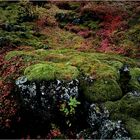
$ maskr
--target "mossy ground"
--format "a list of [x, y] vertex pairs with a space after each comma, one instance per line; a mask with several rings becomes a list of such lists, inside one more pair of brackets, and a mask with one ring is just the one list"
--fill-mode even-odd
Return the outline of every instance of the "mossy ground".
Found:
[[[140, 76], [140, 68], [139, 58], [132, 58], [124, 56], [124, 54], [118, 55], [114, 52], [106, 51], [103, 53], [99, 53], [98, 50], [100, 46], [101, 37], [97, 36], [95, 31], [99, 30], [101, 27], [97, 21], [92, 22], [90, 20], [83, 25], [74, 25], [70, 28], [78, 28], [75, 30], [93, 30], [92, 34], [89, 38], [85, 38], [78, 34], [71, 32], [67, 27], [66, 29], [59, 28], [58, 23], [55, 17], [57, 13], [71, 13], [77, 16], [76, 11], [73, 12], [72, 9], [76, 9], [80, 4], [72, 4], [67, 11], [62, 8], [58, 8], [57, 4], [49, 3], [46, 4], [42, 7], [35, 5], [23, 3], [17, 4], [13, 3], [9, 4], [5, 3], [0, 9], [1, 14], [0, 21], [0, 36], [8, 38], [10, 41], [10, 45], [16, 46], [14, 49], [3, 54], [0, 63], [1, 68], [0, 71], [0, 79], [12, 82], [17, 78], [24, 75], [31, 81], [50, 80], [58, 79], [63, 80], [71, 80], [77, 78], [81, 80], [81, 94], [83, 94], [86, 100], [91, 102], [98, 103], [104, 102], [105, 106], [110, 110], [112, 119], [121, 119], [125, 122], [126, 126], [133, 138], [140, 138], [140, 113], [140, 101], [139, 97], [124, 96], [122, 92], [119, 80], [120, 78], [119, 69], [125, 64], [130, 65], [130, 71], [131, 79], [128, 84], [131, 90], [135, 90], [140, 92], [140, 83], [137, 81]], [[135, 56], [139, 49], [139, 27], [136, 23], [134, 27], [130, 27], [128, 31], [119, 31], [119, 29], [113, 32], [114, 37], [109, 38], [113, 43], [119, 47], [125, 48], [128, 51], [127, 56]], [[92, 78], [93, 82], [83, 81], [83, 76]], [[4, 87], [0, 87], [0, 91], [2, 91]], [[3, 23], [6, 28], [3, 29]], [[113, 42], [116, 38], [116, 44]], [[83, 14], [81, 12], [78, 16]], [[117, 38], [119, 36], [119, 41]]]
[[139, 74], [139, 68], [137, 68], [137, 63], [135, 60], [125, 57], [118, 55], [107, 54], [97, 53], [93, 53], [81, 52], [76, 50], [70, 49], [52, 49], [48, 50], [38, 49], [40, 50], [20, 51], [12, 51], [8, 53], [5, 57], [6, 60], [11, 60], [18, 56], [20, 59], [21, 57], [24, 62], [26, 66], [27, 65], [31, 62], [37, 65], [32, 65], [26, 68], [24, 74], [31, 80], [42, 80], [63, 79], [67, 80], [75, 78], [79, 78], [84, 75], [84, 76], [88, 76], [92, 78], [94, 80], [92, 84], [90, 84], [83, 82], [82, 88], [84, 95], [89, 101], [94, 102], [101, 102], [118, 100], [119, 99], [123, 96], [122, 93], [119, 81], [120, 76], [119, 74], [119, 70], [125, 62], [131, 66], [131, 72], [132, 78], [130, 82], [131, 88], [136, 89], [138, 89], [139, 85], [137, 78]]

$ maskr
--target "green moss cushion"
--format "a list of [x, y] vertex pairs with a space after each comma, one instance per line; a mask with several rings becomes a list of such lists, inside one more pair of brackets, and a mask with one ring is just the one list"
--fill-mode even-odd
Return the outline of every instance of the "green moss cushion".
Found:
[[130, 73], [132, 77], [131, 78], [130, 82], [129, 83], [133, 90], [139, 91], [140, 93], [140, 82], [139, 84], [138, 79], [140, 76], [140, 68], [134, 68], [130, 70]]
[[122, 93], [121, 89], [116, 81], [112, 79], [107, 78], [105, 79], [99, 79], [95, 81], [89, 86], [90, 85], [85, 85], [83, 89], [83, 92], [85, 96], [89, 101], [94, 102], [100, 102], [109, 101], [116, 100], [122, 97]]
[[40, 64], [37, 64], [27, 67], [24, 72], [25, 76], [27, 76], [28, 80], [38, 80], [36, 81], [41, 80], [52, 80], [56, 79], [67, 80], [71, 80], [77, 78], [77, 77], [79, 73], [79, 72], [76, 67], [60, 63], [42, 63], [44, 64], [38, 63]]
[[111, 119], [117, 120], [119, 119], [123, 121], [126, 125], [127, 130], [129, 131], [133, 139], [136, 138], [140, 138], [140, 97], [135, 96], [131, 95], [125, 95], [124, 97], [119, 100], [114, 102], [110, 101], [109, 101], [104, 104], [107, 109], [109, 110]]

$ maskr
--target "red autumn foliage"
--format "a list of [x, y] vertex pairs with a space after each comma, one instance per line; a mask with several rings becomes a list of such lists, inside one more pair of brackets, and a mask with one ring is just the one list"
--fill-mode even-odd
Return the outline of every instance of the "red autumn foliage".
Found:
[[110, 45], [109, 41], [106, 37], [105, 39], [101, 41], [101, 47], [99, 49], [100, 51], [105, 52], [110, 50], [109, 44]]
[[[102, 29], [97, 32], [97, 36], [99, 36], [102, 40], [100, 45], [101, 47], [100, 46], [99, 51], [104, 52], [108, 52], [112, 51], [117, 53], [121, 53], [123, 52], [122, 48], [115, 49], [113, 44], [110, 44], [113, 42], [110, 42], [110, 41], [113, 36], [113, 32], [120, 28], [121, 28], [122, 24], [123, 26], [123, 21], [122, 16], [116, 15], [118, 16], [110, 15], [112, 14], [104, 16], [104, 22], [102, 22], [102, 25], [103, 29]], [[114, 47], [111, 47], [112, 46]]]
[[[128, 27], [127, 22], [125, 22], [128, 17], [128, 14], [124, 7], [124, 5], [118, 2], [116, 3], [117, 2], [108, 3], [110, 2], [103, 3], [105, 2], [98, 2], [101, 4], [97, 4], [96, 2], [87, 2], [89, 3], [85, 3], [81, 9], [81, 15], [89, 14], [96, 18], [100, 21], [99, 26], [100, 24], [100, 28], [96, 33], [96, 37], [99, 37], [101, 41], [100, 42], [100, 48], [97, 48], [97, 51], [104, 52], [113, 52], [118, 54], [123, 53], [124, 55], [125, 51], [125, 50], [119, 46], [117, 48], [116, 45], [113, 41], [111, 41], [114, 35], [115, 31], [119, 30], [122, 31], [126, 30]], [[84, 32], [80, 32], [80, 35], [86, 34]]]
[[47, 137], [49, 139], [51, 139], [61, 136], [61, 133], [59, 129], [53, 129], [52, 131], [51, 129]]
[[37, 27], [44, 27], [47, 23], [47, 16], [45, 16], [43, 17], [38, 19], [36, 22]]
[[[15, 76], [12, 78], [16, 79], [19, 75], [20, 68], [24, 65], [21, 58], [18, 58], [16, 57], [11, 60], [7, 61], [3, 61], [4, 65], [3, 63], [3, 66], [1, 70], [1, 74], [3, 78], [4, 76], [4, 80], [5, 79], [12, 77], [13, 74]], [[17, 58], [19, 60], [20, 61], [16, 62]]]
[[18, 109], [17, 104], [14, 98], [10, 94], [13, 87], [13, 84], [11, 83], [7, 83], [1, 82], [0, 89], [1, 94], [0, 99], [1, 106], [0, 113], [1, 115], [0, 124], [6, 127], [10, 127], [11, 123], [11, 120], [12, 118], [16, 113]]
[[[0, 57], [0, 65], [1, 69], [0, 70], [0, 74], [3, 80], [0, 80], [0, 94], [1, 94], [0, 98], [0, 102], [1, 106], [0, 111], [1, 116], [0, 121], [0, 125], [2, 125], [6, 127], [10, 127], [12, 122], [11, 119], [15, 116], [18, 109], [17, 103], [15, 98], [14, 97], [11, 93], [14, 87], [14, 82], [12, 81], [19, 76], [19, 68], [20, 68], [22, 64], [20, 60], [20, 58], [18, 62], [16, 60], [18, 59], [16, 58], [12, 60], [8, 61], [7, 61], [4, 59], [5, 53], [4, 51]], [[14, 75], [13, 80], [10, 79], [9, 78], [13, 75]]]
[[91, 36], [91, 32], [88, 30], [84, 30], [86, 31], [81, 31], [77, 33], [79, 35], [85, 38], [87, 38]]

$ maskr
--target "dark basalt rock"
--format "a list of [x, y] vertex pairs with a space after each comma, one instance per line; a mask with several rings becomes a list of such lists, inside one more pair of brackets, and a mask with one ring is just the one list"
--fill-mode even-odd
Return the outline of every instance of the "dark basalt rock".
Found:
[[13, 25], [11, 24], [6, 23], [4, 27], [3, 26], [3, 30], [5, 30], [9, 32], [13, 30]]
[[58, 13], [57, 15], [56, 13], [55, 19], [56, 17], [57, 21], [67, 23], [71, 23], [77, 25], [82, 24], [84, 22], [82, 18], [80, 17], [79, 17], [73, 13], [66, 14], [62, 13]]
[[11, 45], [11, 42], [9, 38], [7, 37], [0, 37], [0, 47], [8, 46]]
[[88, 122], [91, 128], [94, 129], [95, 129], [101, 125], [103, 120], [105, 120], [109, 117], [109, 113], [108, 110], [100, 110], [100, 108], [94, 104], [91, 104], [89, 109]]
[[129, 86], [129, 82], [131, 78], [130, 71], [129, 70], [129, 66], [125, 64], [124, 64], [120, 70], [119, 69], [120, 75], [120, 83], [123, 93], [126, 93], [130, 91], [131, 90]]
[[140, 92], [136, 91], [133, 91], [128, 93], [126, 94], [129, 95], [136, 97], [140, 97]]
[[121, 123], [121, 121], [114, 122], [110, 120], [105, 120], [107, 121], [104, 121], [100, 129], [99, 130], [100, 135], [100, 139], [109, 139], [107, 138], [116, 139], [128, 139], [126, 140], [130, 139], [129, 136], [128, 132], [126, 131]]
[[83, 130], [78, 134], [77, 133], [77, 138], [94, 139], [130, 139], [128, 132], [125, 130], [123, 126], [121, 121], [114, 122], [109, 119], [109, 114], [108, 110], [105, 109], [94, 104], [91, 104], [89, 108], [88, 118], [87, 121], [90, 127], [90, 128]]
[[80, 18], [76, 18], [71, 22], [74, 24], [79, 24], [83, 23], [83, 20]]
[[137, 78], [139, 79], [137, 79], [140, 84], [140, 77]]
[[83, 21], [87, 21], [91, 20], [91, 19], [95, 21], [99, 20], [103, 20], [95, 13], [93, 15], [93, 12], [86, 11], [83, 13], [82, 14], [81, 19], [82, 17]]
[[60, 102], [69, 102], [71, 96], [77, 98], [78, 96], [78, 87], [79, 81], [77, 80], [73, 80], [69, 82], [66, 82], [58, 80], [48, 81], [32, 82], [28, 81], [26, 77], [20, 77], [16, 82], [17, 87], [20, 94], [20, 98], [22, 101], [22, 106], [25, 107], [26, 110], [36, 113], [42, 117], [46, 120], [49, 120], [55, 117], [56, 116], [57, 106], [58, 106]]
[[1, 28], [4, 30], [9, 32], [14, 31], [19, 31], [24, 32], [28, 29], [25, 28], [25, 26], [23, 26], [11, 23], [4, 23], [6, 24], [1, 24], [0, 27]]
[[[109, 119], [109, 111], [102, 106], [103, 105], [91, 104], [82, 99], [81, 105], [79, 109], [73, 117], [68, 116], [68, 118], [64, 115], [60, 115], [60, 104], [65, 103], [69, 103], [71, 97], [78, 99], [79, 99], [79, 82], [76, 78], [76, 80], [68, 81], [57, 80], [47, 81], [30, 81], [25, 77], [20, 77], [16, 82], [17, 87], [18, 91], [21, 101], [22, 111], [29, 114], [29, 117], [27, 116], [27, 122], [29, 126], [29, 130], [30, 128], [33, 132], [34, 127], [38, 133], [46, 129], [48, 130], [51, 129], [45, 126], [51, 126], [49, 125], [53, 122], [58, 122], [59, 125], [63, 130], [65, 126], [65, 123], [64, 123], [67, 119], [71, 121], [71, 123], [74, 123], [76, 125], [72, 125], [73, 129], [76, 130], [77, 136], [76, 135], [77, 138], [100, 139], [129, 139], [129, 135], [125, 129], [124, 128], [121, 121], [114, 122]], [[80, 115], [83, 120], [83, 126], [81, 125], [79, 119]], [[77, 129], [77, 126], [81, 126], [82, 127]], [[33, 118], [30, 122], [29, 118]], [[89, 77], [84, 79], [89, 80]], [[23, 126], [26, 127], [28, 126]]]
[[124, 64], [120, 70], [120, 75], [125, 77], [126, 78], [128, 79], [125, 79], [129, 81], [131, 78], [130, 74], [129, 67], [128, 65]]

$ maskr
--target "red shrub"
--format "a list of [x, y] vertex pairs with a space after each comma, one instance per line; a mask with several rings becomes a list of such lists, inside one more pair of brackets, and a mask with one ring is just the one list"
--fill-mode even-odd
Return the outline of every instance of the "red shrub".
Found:
[[13, 116], [15, 116], [16, 113], [18, 109], [17, 104], [15, 100], [10, 94], [13, 87], [13, 84], [11, 83], [6, 83], [2, 82], [0, 86], [0, 90], [1, 94], [0, 99], [1, 106], [0, 113], [1, 115], [0, 124], [6, 127], [10, 127], [11, 123], [11, 120]]

